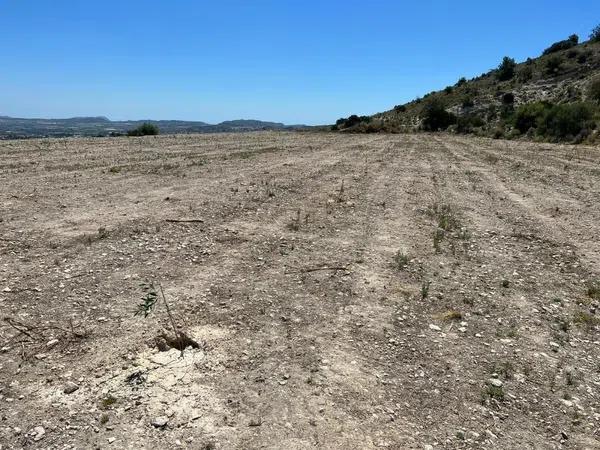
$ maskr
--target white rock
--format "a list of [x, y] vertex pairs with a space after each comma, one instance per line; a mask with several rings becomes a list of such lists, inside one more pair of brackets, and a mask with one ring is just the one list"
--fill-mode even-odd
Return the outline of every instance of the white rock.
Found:
[[494, 378], [492, 378], [488, 380], [488, 383], [493, 386], [497, 387], [501, 387], [503, 386], [503, 382], [501, 380]]
[[169, 421], [169, 419], [165, 416], [161, 416], [154, 418], [151, 423], [154, 427], [158, 428], [162, 428], [166, 426]]
[[46, 345], [49, 348], [53, 347], [60, 342], [59, 341], [58, 339], [51, 339], [53, 340], [48, 341]]
[[37, 426], [30, 431], [30, 435], [33, 436], [33, 441], [38, 441], [44, 438], [45, 433], [45, 429], [41, 426]]
[[431, 330], [436, 331], [441, 331], [441, 328], [439, 326], [432, 324], [430, 324], [429, 327]]

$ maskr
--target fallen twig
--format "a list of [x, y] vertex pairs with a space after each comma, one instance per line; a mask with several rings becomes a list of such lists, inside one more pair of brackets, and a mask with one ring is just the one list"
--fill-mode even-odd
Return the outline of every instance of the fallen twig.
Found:
[[200, 219], [166, 219], [166, 222], [173, 223], [204, 223], [204, 220]]
[[329, 266], [325, 266], [323, 267], [319, 267], [307, 268], [299, 269], [295, 271], [287, 272], [285, 272], [289, 274], [300, 273], [306, 273], [318, 271], [349, 271], [348, 267]]

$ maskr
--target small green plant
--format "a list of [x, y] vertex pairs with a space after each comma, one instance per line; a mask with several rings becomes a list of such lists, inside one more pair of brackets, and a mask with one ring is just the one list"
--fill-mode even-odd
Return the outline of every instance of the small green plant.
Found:
[[433, 236], [433, 246], [437, 254], [441, 252], [441, 244], [445, 236], [445, 233], [443, 229], [437, 228]]
[[482, 393], [482, 401], [483, 403], [489, 399], [495, 400], [500, 402], [504, 400], [505, 394], [502, 386], [498, 386], [490, 384], [487, 384]]
[[167, 301], [161, 284], [157, 284], [161, 295], [159, 296], [156, 288], [153, 282], [148, 283], [141, 283], [140, 286], [144, 294], [142, 297], [142, 303], [138, 304], [138, 307], [134, 314], [135, 316], [142, 315], [146, 318], [153, 312], [160, 299], [162, 298], [168, 317], [169, 321], [178, 344], [174, 346], [180, 349], [182, 358], [185, 349], [184, 340], [186, 336], [178, 330], [171, 312], [169, 304]]
[[496, 361], [492, 366], [490, 371], [492, 374], [496, 374], [503, 377], [505, 379], [509, 379], [513, 376], [514, 372], [514, 368], [513, 364], [509, 361]]
[[438, 318], [440, 320], [448, 322], [462, 320], [463, 316], [463, 315], [460, 311], [454, 310], [449, 310], [439, 315], [435, 318]]
[[398, 270], [402, 270], [406, 268], [408, 265], [410, 259], [408, 255], [404, 252], [402, 250], [398, 250], [394, 256], [394, 262], [395, 266]]
[[107, 409], [114, 405], [117, 401], [118, 399], [114, 396], [110, 394], [108, 394], [108, 395], [102, 398], [100, 402], [100, 408], [103, 409]]
[[593, 281], [588, 284], [587, 295], [591, 298], [596, 300], [600, 300], [600, 281]]
[[426, 280], [422, 282], [421, 289], [421, 299], [423, 299], [423, 300], [427, 298], [429, 294], [430, 284], [431, 286], [431, 281], [428, 281]]
[[578, 311], [573, 317], [573, 323], [586, 328], [591, 329], [599, 325], [600, 325], [600, 318], [588, 312], [584, 311]]
[[295, 216], [292, 220], [287, 226], [291, 231], [299, 231], [300, 229], [301, 221], [300, 217], [301, 213], [300, 209], [298, 209]]

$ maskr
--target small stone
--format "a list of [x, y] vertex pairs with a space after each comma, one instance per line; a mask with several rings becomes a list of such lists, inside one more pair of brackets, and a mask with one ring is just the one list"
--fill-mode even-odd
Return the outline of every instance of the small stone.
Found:
[[258, 418], [252, 418], [249, 422], [248, 426], [251, 427], [257, 427], [262, 425], [262, 420], [259, 416]]
[[34, 441], [38, 441], [44, 438], [45, 433], [45, 429], [41, 426], [38, 426], [33, 428], [34, 429], [30, 431], [30, 435], [32, 436]]
[[12, 292], [11, 288], [9, 287], [5, 287], [3, 290], [3, 292], [8, 292], [6, 293]]
[[111, 444], [116, 441], [116, 438], [114, 437], [109, 437], [108, 439], [108, 443]]
[[66, 394], [70, 394], [73, 393], [79, 389], [79, 386], [75, 383], [70, 381], [66, 383], [63, 388], [63, 392]]
[[154, 418], [151, 423], [152, 425], [153, 426], [157, 428], [162, 428], [166, 426], [169, 421], [169, 419], [165, 416], [160, 416], [155, 418]]
[[48, 348], [52, 348], [53, 347], [60, 342], [59, 341], [58, 339], [53, 339], [49, 341], [48, 341], [46, 345]]
[[503, 382], [501, 380], [494, 378], [492, 378], [488, 380], [488, 382], [489, 384], [495, 387], [501, 387], [503, 386]]
[[441, 331], [441, 328], [439, 326], [432, 324], [430, 324], [429, 327], [431, 330], [436, 331]]

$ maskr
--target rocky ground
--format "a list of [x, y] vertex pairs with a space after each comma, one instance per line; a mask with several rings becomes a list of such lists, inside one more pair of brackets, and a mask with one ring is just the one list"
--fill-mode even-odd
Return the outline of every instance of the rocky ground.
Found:
[[[135, 138], [6, 141], [0, 143], [0, 449], [143, 449], [277, 449], [600, 448], [600, 265], [600, 148], [494, 141], [446, 135], [358, 135], [290, 133], [259, 133]], [[145, 291], [139, 284], [153, 282], [160, 301], [148, 317], [134, 314]], [[180, 353], [160, 292], [162, 286], [177, 328], [199, 344]]]

